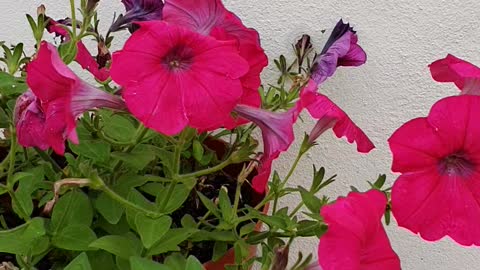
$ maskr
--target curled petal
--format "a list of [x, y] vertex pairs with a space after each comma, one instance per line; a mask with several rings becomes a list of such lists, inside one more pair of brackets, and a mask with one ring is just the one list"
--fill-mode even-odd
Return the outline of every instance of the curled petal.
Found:
[[123, 29], [130, 28], [132, 31], [136, 29], [132, 27], [132, 23], [137, 22], [146, 21], [161, 20], [163, 16], [163, 10], [164, 4], [162, 0], [121, 0], [125, 7], [126, 11], [125, 15], [120, 15], [116, 20], [111, 26], [109, 30], [111, 32], [115, 32]]
[[365, 51], [357, 44], [358, 38], [352, 27], [340, 20], [335, 27], [331, 35], [321, 53], [316, 59], [311, 71], [311, 78], [319, 85], [334, 74], [338, 66], [359, 66], [365, 64], [367, 57]]
[[259, 173], [253, 180], [253, 186], [256, 191], [260, 193], [264, 191], [270, 175], [272, 162], [283, 152], [287, 150], [293, 142], [294, 138], [293, 126], [297, 119], [298, 115], [297, 107], [295, 108], [283, 113], [274, 113], [253, 107], [242, 105], [237, 105], [234, 110], [238, 115], [240, 117], [251, 121], [261, 128], [264, 147], [264, 155], [261, 160], [261, 165], [259, 169]]
[[480, 95], [480, 68], [466, 61], [460, 59], [454, 56], [449, 54], [446, 58], [438, 60], [433, 63], [429, 66], [433, 79], [439, 82], [453, 82], [461, 90], [463, 94]]
[[14, 117], [18, 141], [22, 145], [26, 147], [36, 147], [42, 150], [48, 149], [48, 144], [46, 140], [44, 125], [45, 125], [45, 116], [43, 112], [39, 101], [35, 95], [29, 90], [28, 90], [17, 99], [15, 108]]
[[314, 81], [310, 81], [308, 85], [302, 90], [300, 100], [302, 107], [305, 107], [314, 118], [319, 120], [318, 121], [311, 133], [309, 138], [311, 142], [315, 141], [322, 133], [331, 128], [332, 128], [337, 138], [346, 137], [349, 143], [355, 142], [357, 145], [357, 150], [362, 153], [369, 153], [375, 146], [364, 132], [357, 126], [352, 121], [345, 112], [344, 112], [327, 97], [321, 94], [317, 93], [317, 86]]
[[357, 270], [377, 270], [381, 269], [390, 270], [400, 270], [400, 260], [391, 247], [387, 236], [381, 222], [381, 218], [385, 210], [387, 202], [385, 195], [382, 192], [375, 190], [364, 193], [351, 193], [345, 198], [339, 198], [335, 203], [325, 206], [321, 209], [321, 214], [328, 226], [327, 233], [321, 237], [318, 251], [319, 263], [322, 269], [327, 270], [348, 269]]
[[[86, 111], [98, 108], [110, 108], [118, 110], [122, 110], [125, 106], [122, 100], [118, 97], [107, 93], [93, 87], [84, 82], [75, 75], [62, 61], [55, 47], [48, 43], [42, 41], [36, 59], [27, 65], [27, 83], [38, 101], [36, 107], [32, 108], [28, 112], [35, 111], [39, 116], [36, 121], [25, 121], [26, 129], [39, 130], [44, 129], [44, 133], [40, 140], [53, 148], [56, 153], [63, 154], [65, 149], [65, 140], [68, 139], [74, 143], [78, 143], [78, 137], [76, 133], [76, 121], [79, 116]], [[18, 111], [23, 111], [23, 102], [19, 101], [18, 105]], [[32, 146], [27, 143], [23, 144], [24, 140], [18, 142], [25, 146]], [[43, 122], [37, 120], [41, 118]], [[42, 150], [46, 145], [42, 145]], [[18, 137], [25, 136], [23, 134]]]

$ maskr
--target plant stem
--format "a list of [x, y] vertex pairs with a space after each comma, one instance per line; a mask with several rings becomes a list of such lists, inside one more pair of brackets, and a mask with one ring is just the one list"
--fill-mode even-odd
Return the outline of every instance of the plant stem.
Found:
[[233, 159], [229, 158], [228, 159], [213, 167], [202, 170], [195, 172], [187, 174], [179, 175], [180, 178], [197, 178], [201, 176], [208, 175], [221, 170], [231, 164], [232, 164], [232, 160]]
[[[148, 131], [148, 127], [147, 129], [144, 125], [140, 124], [140, 125], [137, 129], [136, 134], [134, 139], [130, 144], [129, 146], [125, 148], [123, 152], [126, 153], [130, 153], [144, 137]], [[116, 172], [119, 170], [123, 163], [122, 159], [121, 161], [120, 159], [115, 165], [113, 171]]]
[[233, 209], [234, 213], [236, 213], [238, 209], [241, 193], [242, 182], [238, 181], [237, 182], [235, 195]]
[[35, 147], [34, 149], [43, 160], [52, 164], [53, 168], [56, 172], [61, 172], [64, 178], [66, 176], [63, 170], [59, 165], [51, 156], [47, 154], [43, 151]]
[[304, 204], [303, 199], [291, 213], [289, 216], [291, 217], [289, 218], [293, 218], [298, 211], [302, 208]]
[[17, 146], [15, 129], [11, 126], [10, 125], [10, 130], [11, 138], [10, 142], [11, 144], [10, 149], [9, 162], [9, 166], [7, 174], [7, 183], [11, 181], [12, 181], [12, 177], [14, 172], [15, 167], [16, 155], [16, 146]]
[[72, 17], [72, 39], [75, 43], [76, 41], [76, 31], [77, 26], [76, 15], [75, 0], [70, 0], [70, 4]]
[[[282, 190], [285, 186], [290, 178], [293, 174], [300, 161], [303, 156], [307, 151], [305, 151], [301, 148], [293, 164], [284, 180], [280, 184], [278, 188], [278, 190]], [[258, 210], [262, 207], [273, 198], [277, 195], [273, 192], [270, 192], [254, 209]], [[276, 208], [276, 205], [274, 201], [274, 208]]]
[[162, 216], [161, 214], [153, 211], [148, 210], [133, 203], [124, 198], [115, 192], [107, 186], [102, 181], [103, 185], [100, 188], [101, 192], [102, 191], [108, 196], [114, 200], [128, 208], [142, 213], [149, 217], [156, 218]]

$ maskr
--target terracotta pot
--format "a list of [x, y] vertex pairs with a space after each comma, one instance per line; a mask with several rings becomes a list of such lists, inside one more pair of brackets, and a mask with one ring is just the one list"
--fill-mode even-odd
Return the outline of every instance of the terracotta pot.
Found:
[[[224, 270], [226, 265], [231, 265], [235, 264], [235, 253], [232, 247], [223, 257], [216, 261], [210, 261], [204, 264], [205, 270]], [[225, 141], [217, 140], [208, 138], [204, 143], [208, 147], [216, 152], [218, 158], [222, 158], [226, 154], [228, 145]], [[223, 171], [232, 176], [236, 176], [240, 173], [243, 168], [244, 164], [234, 164], [225, 168]], [[266, 194], [261, 194], [255, 193], [250, 187], [252, 194], [251, 201], [252, 205], [256, 205], [260, 203], [264, 198]], [[249, 254], [248, 259], [255, 257], [257, 253], [257, 245], [249, 247]], [[263, 224], [260, 221], [256, 223], [255, 231], [260, 232]], [[269, 208], [269, 204], [266, 204], [262, 210], [262, 213], [267, 214]], [[257, 173], [255, 170], [248, 178], [252, 180]]]

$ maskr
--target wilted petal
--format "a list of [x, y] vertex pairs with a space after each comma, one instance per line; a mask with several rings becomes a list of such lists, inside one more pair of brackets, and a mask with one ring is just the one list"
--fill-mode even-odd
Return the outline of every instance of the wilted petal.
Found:
[[364, 64], [367, 58], [366, 54], [362, 48], [357, 44], [358, 38], [352, 27], [340, 20], [335, 27], [331, 34], [331, 35], [321, 53], [316, 59], [311, 71], [311, 78], [319, 85], [334, 74], [338, 66], [359, 66]]
[[357, 126], [352, 121], [345, 112], [344, 112], [327, 97], [321, 94], [317, 93], [317, 86], [315, 82], [311, 80], [301, 93], [300, 101], [303, 107], [307, 108], [310, 114], [318, 121], [310, 135], [310, 141], [313, 142], [324, 132], [332, 127], [335, 134], [338, 138], [346, 137], [349, 143], [355, 142], [357, 145], [357, 150], [362, 153], [368, 153], [375, 147], [366, 134]]
[[438, 60], [433, 63], [429, 66], [433, 79], [439, 82], [453, 82], [461, 91], [462, 89], [462, 94], [480, 95], [480, 68], [466, 61], [460, 59], [454, 56], [449, 54], [446, 58]]
[[264, 147], [264, 155], [261, 160], [261, 165], [257, 176], [252, 180], [254, 189], [260, 193], [264, 192], [270, 175], [272, 162], [283, 152], [287, 150], [293, 142], [294, 138], [293, 126], [297, 119], [298, 115], [297, 107], [295, 108], [283, 113], [275, 113], [244, 105], [237, 105], [234, 110], [238, 115], [240, 117], [248, 120], [256, 124], [261, 129]]
[[126, 12], [124, 15], [120, 15], [116, 20], [111, 26], [109, 30], [110, 32], [114, 32], [130, 27], [132, 23], [136, 22], [157, 20], [161, 20], [163, 11], [164, 4], [162, 0], [122, 0], [122, 2], [125, 6]]

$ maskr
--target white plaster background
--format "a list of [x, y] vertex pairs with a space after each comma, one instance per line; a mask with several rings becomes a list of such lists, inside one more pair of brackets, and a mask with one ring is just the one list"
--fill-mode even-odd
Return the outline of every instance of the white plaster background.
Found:
[[[353, 24], [358, 32], [360, 43], [368, 55], [368, 64], [356, 69], [342, 68], [321, 90], [339, 104], [370, 137], [378, 147], [369, 155], [358, 155], [355, 147], [335, 138], [330, 131], [319, 140], [320, 144], [301, 164], [294, 178], [295, 184], [309, 185], [311, 178], [311, 163], [326, 167], [328, 175], [338, 174], [338, 181], [328, 189], [328, 196], [345, 195], [351, 184], [366, 190], [366, 181], [375, 179], [379, 173], [389, 173], [391, 158], [386, 141], [391, 133], [403, 123], [412, 118], [426, 115], [431, 105], [441, 97], [458, 94], [453, 85], [440, 85], [431, 80], [427, 66], [431, 62], [451, 53], [480, 65], [480, 31], [478, 27], [480, 20], [480, 1], [476, 0], [326, 0], [322, 1], [316, 0], [225, 0], [226, 5], [240, 16], [248, 26], [256, 28], [261, 34], [263, 46], [271, 58], [290, 53], [292, 43], [303, 33], [311, 34], [318, 50], [337, 21], [341, 17]], [[387, 230], [394, 248], [401, 258], [403, 269], [423, 270], [480, 269], [480, 252], [479, 248], [462, 248], [447, 239], [436, 243], [427, 243], [403, 229], [399, 228], [393, 223]], [[34, 14], [38, 5], [44, 2], [50, 16], [59, 18], [67, 16], [68, 0], [20, 0], [14, 1], [0, 0], [0, 40], [15, 43], [21, 41], [33, 44], [25, 13]], [[100, 12], [105, 24], [109, 23], [115, 11], [120, 14], [123, 10], [119, 0], [102, 0]], [[276, 167], [284, 176], [298, 149], [297, 144], [276, 163]], [[315, 253], [317, 241], [302, 241], [296, 244], [295, 249]], [[303, 131], [309, 131], [313, 125], [312, 120], [297, 126], [297, 138], [303, 136]], [[264, 74], [265, 83], [272, 82], [273, 64]], [[388, 179], [390, 184], [396, 177], [390, 173]], [[327, 34], [321, 34], [321, 29], [327, 29]]]

